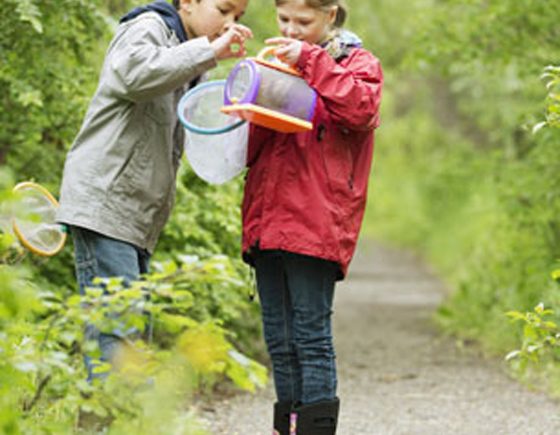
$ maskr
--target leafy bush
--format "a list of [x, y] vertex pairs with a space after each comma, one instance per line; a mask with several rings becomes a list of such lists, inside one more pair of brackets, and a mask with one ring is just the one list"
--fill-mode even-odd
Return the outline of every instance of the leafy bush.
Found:
[[[58, 293], [39, 289], [26, 279], [25, 269], [18, 266], [0, 265], [0, 272], [3, 285], [0, 292], [0, 426], [6, 434], [60, 432], [83, 426], [93, 429], [98, 424], [111, 424], [111, 433], [152, 433], [160, 431], [179, 433], [193, 433], [194, 419], [182, 417], [190, 396], [200, 388], [208, 388], [226, 376], [241, 388], [253, 391], [267, 381], [266, 369], [237, 351], [228, 340], [229, 335], [216, 318], [196, 319], [193, 313], [198, 302], [194, 295], [196, 289], [202, 287], [209, 291], [220, 288], [232, 289], [243, 285], [226, 257], [215, 257], [206, 261], [190, 258], [180, 265], [170, 262], [158, 266], [159, 271], [124, 288], [120, 279], [97, 280], [95, 287], [88, 288], [85, 296], [64, 297]], [[122, 346], [110, 376], [105, 382], [89, 384], [85, 382], [83, 358], [86, 354], [94, 358], [98, 357], [97, 343], [84, 339], [85, 325], [91, 325], [108, 334], [115, 329], [145, 331], [150, 336], [143, 340], [140, 333]], [[99, 361], [95, 371], [100, 373], [109, 369], [108, 365]]]

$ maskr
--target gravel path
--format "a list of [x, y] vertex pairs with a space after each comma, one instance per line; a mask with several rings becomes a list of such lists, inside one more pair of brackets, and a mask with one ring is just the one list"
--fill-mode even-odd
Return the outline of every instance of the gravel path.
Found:
[[[484, 360], [472, 350], [459, 350], [452, 340], [440, 337], [430, 319], [443, 295], [442, 284], [429, 273], [424, 266], [403, 252], [368, 245], [361, 247], [353, 263], [348, 279], [337, 286], [334, 321], [341, 406], [338, 435], [411, 435], [462, 434], [469, 435], [560, 434], [560, 405], [541, 394], [531, 392], [504, 375], [500, 362]], [[205, 409], [202, 413], [212, 434], [230, 435], [270, 435], [273, 395], [271, 386], [255, 395], [241, 394], [220, 401]]]

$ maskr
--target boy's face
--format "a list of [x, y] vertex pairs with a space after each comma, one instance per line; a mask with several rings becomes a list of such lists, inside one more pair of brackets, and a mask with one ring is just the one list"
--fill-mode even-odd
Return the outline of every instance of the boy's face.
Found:
[[248, 0], [181, 0], [179, 12], [189, 39], [203, 36], [207, 36], [211, 41], [215, 39], [219, 36], [226, 30], [228, 25], [238, 21], [243, 14], [248, 4]]
[[287, 0], [282, 4], [277, 6], [277, 20], [280, 31], [283, 36], [308, 42], [314, 44], [320, 43], [326, 39], [336, 18], [337, 9], [336, 5], [327, 11], [312, 8], [306, 5], [304, 0]]

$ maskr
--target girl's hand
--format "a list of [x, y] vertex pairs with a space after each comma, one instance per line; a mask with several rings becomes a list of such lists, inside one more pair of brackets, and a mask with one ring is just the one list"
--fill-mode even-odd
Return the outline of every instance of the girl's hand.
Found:
[[303, 44], [302, 41], [290, 38], [280, 37], [270, 38], [265, 41], [266, 44], [271, 45], [278, 45], [279, 47], [275, 49], [274, 54], [278, 59], [290, 66], [294, 66], [298, 61], [301, 54]]
[[218, 60], [235, 57], [243, 57], [246, 55], [245, 40], [253, 37], [252, 31], [247, 27], [243, 25], [234, 23], [225, 28], [225, 32], [216, 39], [211, 42], [212, 47]]

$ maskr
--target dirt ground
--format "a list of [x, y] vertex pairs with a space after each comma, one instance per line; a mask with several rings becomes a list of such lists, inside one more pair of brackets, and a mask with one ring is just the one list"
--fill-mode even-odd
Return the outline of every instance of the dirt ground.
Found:
[[[338, 435], [437, 435], [441, 434], [496, 435], [560, 434], [560, 404], [539, 393], [531, 392], [506, 376], [501, 361], [483, 359], [475, 350], [458, 348], [452, 339], [442, 337], [433, 324], [431, 316], [445, 293], [442, 285], [423, 265], [410, 255], [371, 244], [362, 244], [354, 260], [347, 280], [339, 284], [336, 291], [334, 323], [341, 406]], [[271, 435], [273, 392], [271, 385], [255, 395], [243, 393], [217, 402], [201, 410], [207, 426], [213, 434], [236, 435]]]

